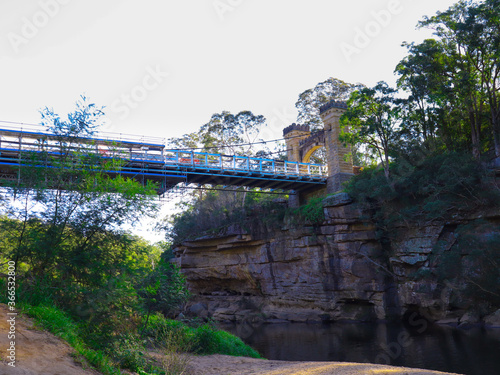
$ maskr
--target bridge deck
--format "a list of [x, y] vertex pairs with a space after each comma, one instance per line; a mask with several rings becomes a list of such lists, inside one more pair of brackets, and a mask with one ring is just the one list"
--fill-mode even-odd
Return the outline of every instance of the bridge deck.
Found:
[[[303, 191], [326, 183], [327, 174], [326, 167], [315, 164], [301, 163], [234, 155], [226, 155], [179, 150], [169, 150], [162, 144], [150, 142], [96, 137], [97, 138], [76, 138], [66, 142], [66, 146], [71, 150], [82, 150], [99, 155], [103, 160], [115, 158], [122, 159], [124, 166], [118, 171], [109, 171], [109, 173], [118, 173], [142, 181], [152, 180], [159, 183], [163, 192], [181, 182], [201, 184], [241, 186]], [[55, 156], [60, 155], [61, 149], [60, 140], [56, 135], [38, 131], [25, 131], [18, 129], [0, 129], [0, 173], [4, 178], [15, 177], [17, 167], [25, 165], [24, 155], [43, 151]]]

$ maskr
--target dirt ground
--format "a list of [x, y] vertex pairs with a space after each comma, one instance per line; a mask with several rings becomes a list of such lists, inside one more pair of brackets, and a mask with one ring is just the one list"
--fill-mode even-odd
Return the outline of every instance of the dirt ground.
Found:
[[[9, 325], [6, 305], [0, 305], [0, 375], [99, 375], [96, 371], [83, 368], [81, 364], [75, 361], [72, 356], [73, 350], [66, 343], [49, 333], [35, 329], [31, 320], [25, 317], [16, 316], [16, 368], [8, 365], [7, 352], [11, 343], [8, 337]], [[322, 362], [296, 362], [261, 360], [248, 358], [219, 355], [212, 355], [208, 356], [188, 356], [189, 372], [183, 375], [341, 375], [430, 375], [446, 374], [440, 372], [366, 364]], [[161, 358], [155, 356], [161, 363]]]
[[77, 363], [70, 354], [74, 352], [70, 346], [50, 333], [34, 329], [32, 321], [25, 317], [16, 316], [15, 351], [15, 355], [16, 359], [14, 368], [8, 365], [8, 350], [10, 347], [10, 340], [8, 336], [10, 325], [7, 319], [11, 317], [7, 315], [7, 309], [5, 305], [0, 305], [0, 375], [93, 375], [97, 375], [97, 372], [87, 369], [83, 369], [81, 364]]

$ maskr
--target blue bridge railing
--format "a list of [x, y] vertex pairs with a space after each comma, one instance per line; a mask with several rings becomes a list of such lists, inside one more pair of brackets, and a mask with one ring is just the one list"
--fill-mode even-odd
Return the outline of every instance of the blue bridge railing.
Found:
[[[133, 167], [146, 167], [150, 169], [185, 169], [211, 171], [215, 173], [228, 172], [281, 176], [308, 176], [313, 179], [325, 179], [328, 173], [326, 166], [321, 165], [235, 155], [228, 155], [182, 150], [166, 149], [165, 145], [156, 143], [148, 143], [141, 139], [114, 139], [98, 137], [94, 138], [81, 138], [65, 141], [65, 150], [83, 150], [87, 152], [99, 154], [103, 158], [120, 158]], [[43, 151], [56, 155], [61, 152], [61, 142], [55, 135], [44, 132], [18, 130], [12, 129], [0, 129], [0, 161], [18, 159], [23, 152], [32, 152]]]

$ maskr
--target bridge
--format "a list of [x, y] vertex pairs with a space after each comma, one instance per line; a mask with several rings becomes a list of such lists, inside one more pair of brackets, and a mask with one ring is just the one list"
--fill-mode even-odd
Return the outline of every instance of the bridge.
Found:
[[[271, 189], [293, 190], [297, 192], [304, 192], [325, 185], [328, 176], [326, 166], [295, 161], [284, 161], [235, 155], [227, 155], [183, 150], [169, 149], [157, 139], [138, 136], [124, 136], [120, 134], [102, 133], [95, 137], [89, 138], [82, 137], [67, 139], [66, 149], [73, 151], [82, 150], [97, 155], [101, 161], [119, 158], [123, 165], [116, 171], [105, 171], [111, 175], [121, 174], [142, 182], [151, 181], [158, 183], [158, 192], [162, 194], [180, 183], [209, 185], [241, 186]], [[62, 154], [61, 136], [47, 132], [41, 127], [28, 129], [10, 126], [4, 123], [0, 125], [0, 181], [16, 181], [19, 177], [19, 168], [30, 165], [30, 155], [43, 152], [54, 157]]]
[[[69, 141], [72, 150], [83, 149], [98, 156], [101, 161], [119, 158], [123, 162], [119, 171], [111, 170], [106, 172], [110, 175], [120, 174], [142, 182], [151, 181], [158, 183], [158, 193], [162, 194], [180, 183], [205, 185], [244, 186], [252, 188], [277, 189], [295, 192], [296, 205], [304, 198], [318, 190], [324, 190], [328, 193], [334, 193], [342, 188], [342, 183], [350, 179], [357, 170], [353, 165], [350, 156], [350, 147], [339, 142], [340, 128], [340, 118], [347, 108], [346, 102], [332, 101], [320, 107], [320, 115], [324, 124], [324, 129], [312, 133], [308, 126], [293, 124], [284, 129], [283, 133], [287, 150], [287, 161], [232, 155], [198, 152], [191, 150], [168, 149], [159, 138], [108, 133], [102, 133], [92, 138], [77, 137]], [[60, 137], [43, 130], [40, 126], [34, 128], [14, 127], [8, 123], [0, 123], [0, 183], [10, 180], [19, 180], [19, 168], [29, 165], [29, 155], [44, 152], [55, 157], [61, 154], [62, 149]], [[326, 148], [327, 166], [309, 163], [311, 155], [320, 147]]]

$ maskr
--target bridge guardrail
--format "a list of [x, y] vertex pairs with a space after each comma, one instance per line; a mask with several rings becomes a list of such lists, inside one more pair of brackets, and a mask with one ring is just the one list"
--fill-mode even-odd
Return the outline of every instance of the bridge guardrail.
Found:
[[[227, 173], [237, 173], [242, 172], [255, 173], [263, 175], [300, 176], [309, 176], [313, 178], [327, 178], [326, 166], [318, 164], [303, 163], [251, 157], [239, 155], [227, 155], [190, 151], [166, 149], [161, 145], [121, 143], [115, 140], [106, 142], [98, 138], [95, 143], [90, 138], [86, 144], [85, 139], [83, 143], [79, 140], [69, 141], [65, 146], [66, 151], [79, 151], [83, 150], [88, 153], [97, 154], [104, 158], [112, 158], [117, 157], [129, 163], [140, 163], [144, 166], [159, 168], [171, 167], [201, 169], [209, 171], [217, 171]], [[44, 151], [54, 155], [61, 155], [61, 146], [56, 140], [48, 138], [46, 133], [24, 133], [20, 136], [19, 129], [9, 134], [9, 130], [3, 129], [0, 138], [0, 150], [4, 155], [27, 152], [37, 152]]]
[[205, 168], [231, 172], [232, 171], [237, 171], [260, 172], [264, 174], [303, 175], [326, 177], [327, 173], [325, 166], [318, 164], [303, 163], [251, 157], [235, 155], [227, 155], [177, 150], [165, 150], [165, 163], [174, 165], [189, 166], [199, 168]]

